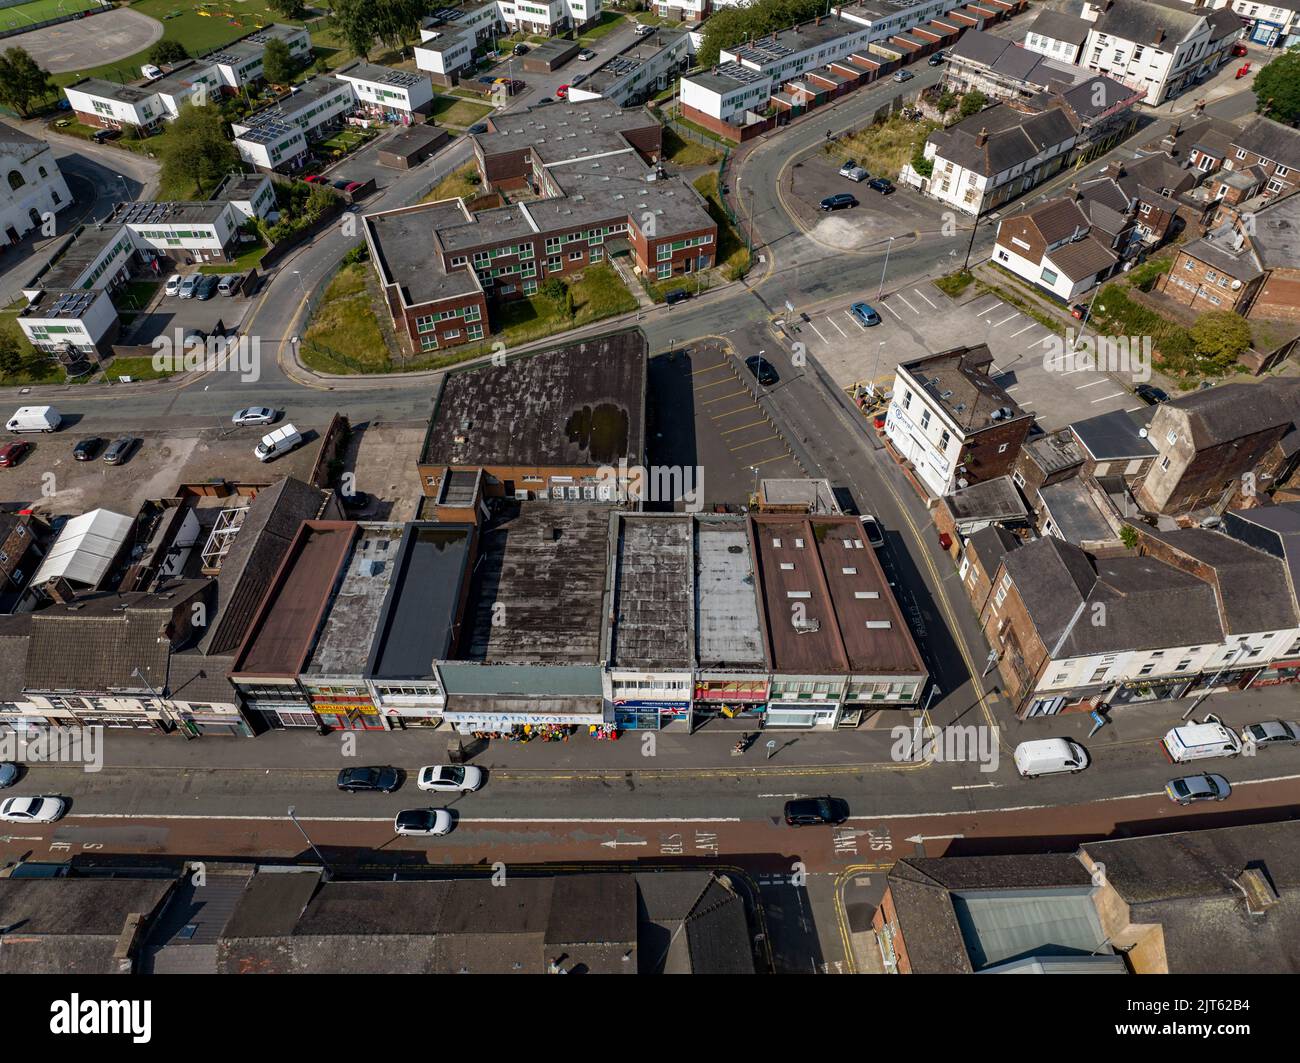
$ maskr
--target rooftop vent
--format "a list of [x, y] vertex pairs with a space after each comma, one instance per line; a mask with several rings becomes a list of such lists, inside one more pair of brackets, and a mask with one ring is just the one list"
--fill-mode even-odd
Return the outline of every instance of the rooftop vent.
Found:
[[1270, 908], [1279, 903], [1280, 897], [1263, 868], [1251, 867], [1246, 869], [1234, 880], [1245, 895], [1247, 907], [1251, 915], [1258, 916], [1264, 915]]

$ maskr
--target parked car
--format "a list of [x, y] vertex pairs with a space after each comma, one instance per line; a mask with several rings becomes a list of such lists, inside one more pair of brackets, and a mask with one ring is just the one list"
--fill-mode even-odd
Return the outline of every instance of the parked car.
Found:
[[164, 296], [176, 296], [179, 292], [183, 277], [179, 274], [173, 274], [167, 280], [164, 287]]
[[552, 104], [556, 102], [551, 96], [544, 96], [537, 101], [537, 106], [543, 106]]
[[867, 514], [859, 518], [862, 525], [864, 534], [869, 544], [874, 548], [878, 549], [884, 546], [885, 542], [882, 525], [871, 515]]
[[821, 210], [827, 212], [855, 207], [859, 205], [855, 197], [847, 193], [837, 193], [822, 199], [820, 205]]
[[664, 302], [670, 307], [678, 303], [686, 301], [690, 298], [690, 293], [684, 289], [674, 289], [664, 294]]
[[1168, 401], [1169, 396], [1164, 390], [1152, 385], [1142, 383], [1135, 386], [1134, 391], [1137, 396], [1149, 405], [1154, 405]]
[[286, 424], [263, 436], [259, 443], [254, 449], [255, 456], [262, 462], [269, 462], [294, 449], [303, 442], [302, 437], [294, 425]]
[[942, 65], [946, 60], [946, 55], [943, 51], [939, 51], [932, 54], [927, 60], [928, 65], [933, 66]]
[[860, 183], [868, 179], [869, 175], [867, 170], [855, 164], [847, 163], [839, 169], [839, 175], [856, 183]]
[[1273, 720], [1248, 725], [1242, 729], [1241, 735], [1247, 746], [1262, 747], [1300, 743], [1300, 722], [1292, 721]]
[[353, 180], [345, 183], [343, 190], [350, 194], [357, 191], [363, 187], [363, 182]]
[[1018, 744], [1013, 752], [1013, 760], [1020, 777], [1031, 778], [1044, 775], [1081, 772], [1089, 766], [1090, 758], [1086, 750], [1072, 739], [1058, 738], [1049, 738], [1028, 741]]
[[16, 782], [20, 774], [18, 766], [12, 763], [0, 763], [0, 789], [7, 788]]
[[35, 447], [29, 441], [20, 440], [6, 443], [0, 447], [0, 467], [7, 468], [15, 466]]
[[331, 180], [329, 183], [332, 188], [339, 190], [345, 190], [350, 183], [348, 180], [340, 178], [340, 179]]
[[595, 58], [597, 53], [593, 50], [589, 48], [584, 48], [579, 51], [577, 58], [581, 61], [589, 61]]
[[745, 363], [760, 385], [766, 387], [772, 386], [779, 382], [779, 376], [773, 367], [770, 361], [759, 355], [747, 357]]
[[141, 72], [144, 78], [151, 80], [155, 80], [163, 77], [163, 71], [157, 65], [151, 64], [144, 64], [141, 68]]
[[1088, 314], [1088, 304], [1074, 304], [1070, 309], [1072, 316], [1076, 319], [1082, 319]]
[[877, 311], [866, 302], [854, 302], [849, 309], [850, 314], [864, 327], [872, 327], [881, 323], [881, 319]]
[[92, 140], [96, 143], [101, 144], [114, 139], [120, 136], [120, 130], [116, 129], [101, 129], [92, 134]]
[[395, 818], [394, 829], [396, 834], [407, 836], [441, 836], [450, 833], [452, 826], [452, 818], [449, 812], [443, 809], [412, 809], [399, 812]]
[[201, 274], [194, 273], [185, 276], [181, 282], [179, 287], [178, 294], [179, 298], [184, 299], [193, 298], [200, 282]]
[[498, 79], [491, 76], [482, 76], [475, 79], [476, 83], [488, 85], [491, 85], [496, 83]]
[[644, 24], [637, 24], [634, 29], [634, 33], [639, 36], [648, 34], [654, 32], [655, 27]]
[[360, 792], [377, 792], [390, 793], [399, 788], [400, 778], [396, 769], [388, 766], [382, 767], [371, 766], [346, 768], [339, 771], [337, 779], [337, 789], [351, 793]]
[[1218, 801], [1224, 800], [1232, 794], [1230, 784], [1223, 776], [1215, 774], [1206, 774], [1178, 778], [1168, 782], [1165, 789], [1170, 800], [1180, 805], [1185, 806], [1198, 802], [1211, 800]]
[[239, 426], [260, 426], [273, 424], [278, 418], [279, 414], [277, 410], [273, 408], [259, 406], [246, 408], [238, 411], [232, 416], [232, 424]]
[[529, 47], [523, 43], [517, 43], [513, 49], [513, 54], [517, 56], [522, 56], [528, 53]]
[[66, 811], [67, 803], [65, 799], [55, 796], [37, 796], [35, 797], [12, 797], [0, 803], [0, 820], [8, 822], [28, 823], [33, 822], [54, 822], [61, 818]]
[[91, 437], [80, 441], [73, 447], [73, 456], [75, 461], [84, 462], [94, 460], [105, 443], [101, 437]]
[[303, 179], [306, 183], [317, 184], [325, 184], [327, 179], [322, 176], [317, 174], [308, 174]]
[[578, 87], [588, 79], [588, 75], [584, 73], [579, 73], [573, 78], [572, 87]]
[[906, 82], [916, 76], [911, 71], [905, 70], [899, 70], [894, 73], [893, 78], [894, 82]]
[[470, 134], [483, 134], [488, 131], [488, 127], [486, 123], [477, 123], [468, 128], [467, 132]]
[[420, 790], [440, 792], [471, 792], [479, 789], [483, 781], [483, 774], [480, 768], [473, 766], [445, 765], [432, 765], [421, 768], [417, 778], [417, 785]]
[[1244, 43], [1238, 42], [1232, 46], [1230, 54], [1234, 57], [1243, 57], [1247, 55], [1248, 51], [1247, 47]]
[[847, 820], [849, 812], [847, 802], [827, 796], [823, 797], [794, 799], [786, 802], [784, 808], [784, 818], [787, 825], [794, 826], [817, 825], [839, 825]]
[[883, 195], [887, 195], [891, 194], [895, 191], [895, 187], [889, 179], [882, 177], [873, 178], [869, 183], [869, 187], [873, 190]]
[[232, 297], [236, 295], [240, 292], [244, 279], [244, 274], [226, 274], [221, 276], [217, 290], [220, 295], [224, 297]]
[[217, 292], [220, 280], [219, 276], [214, 274], [202, 274], [194, 293], [194, 297], [201, 301], [211, 299]]
[[124, 436], [113, 440], [103, 454], [102, 460], [108, 465], [115, 466], [124, 464], [132, 454], [138, 442], [135, 437]]

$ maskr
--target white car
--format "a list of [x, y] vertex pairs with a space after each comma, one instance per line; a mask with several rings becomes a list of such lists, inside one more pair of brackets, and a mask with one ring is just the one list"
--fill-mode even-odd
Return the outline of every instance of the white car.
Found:
[[483, 774], [480, 768], [472, 766], [433, 765], [422, 767], [417, 778], [417, 786], [420, 790], [442, 792], [468, 792], [477, 790], [483, 783]]
[[1241, 736], [1247, 746], [1264, 747], [1300, 743], [1300, 722], [1292, 721], [1273, 720], [1248, 725], [1242, 729]]
[[864, 534], [871, 546], [877, 549], [881, 548], [885, 542], [882, 528], [879, 523], [873, 516], [868, 514], [860, 516], [860, 521], [862, 525]]
[[450, 833], [452, 826], [452, 818], [450, 813], [443, 809], [410, 809], [399, 812], [395, 818], [394, 829], [398, 835], [411, 836], [441, 836]]
[[35, 797], [15, 797], [7, 799], [0, 804], [0, 821], [22, 823], [35, 822], [46, 823], [56, 821], [62, 817], [66, 809], [66, 802], [63, 798], [51, 796], [39, 796]]
[[262, 407], [250, 407], [236, 412], [232, 418], [232, 424], [238, 426], [263, 426], [273, 424], [278, 416], [278, 411], [272, 408]]
[[178, 296], [183, 278], [180, 274], [173, 274], [167, 279], [164, 290], [165, 296]]

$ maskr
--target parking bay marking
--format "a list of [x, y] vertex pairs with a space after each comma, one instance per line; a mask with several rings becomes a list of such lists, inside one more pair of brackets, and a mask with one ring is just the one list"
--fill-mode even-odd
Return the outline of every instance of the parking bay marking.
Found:
[[1117, 393], [1092, 400], [1091, 401], [1092, 404], [1110, 399], [1124, 396], [1126, 393], [1122, 391]]
[[816, 327], [812, 322], [809, 322], [809, 325], [822, 341], [824, 343], [828, 342], [823, 334]]
[[938, 309], [919, 289], [913, 288], [914, 293], [927, 303], [932, 309]]
[[723, 396], [705, 401], [700, 405], [708, 405], [732, 398], [738, 395], [747, 394], [746, 390], [742, 388], [736, 391]]
[[729, 452], [734, 453], [765, 442], [780, 438], [779, 434], [775, 433], [767, 437], [743, 444], [733, 448], [729, 448]]
[[842, 338], [847, 338], [847, 335], [832, 318], [828, 318], [827, 322], [835, 328], [841, 334]]
[[992, 323], [991, 327], [998, 328], [1019, 316], [1017, 312], [1013, 312], [1011, 315], [995, 323]]
[[909, 303], [901, 293], [896, 293], [896, 297], [915, 314], [919, 315], [919, 311]]
[[765, 419], [760, 419], [739, 427], [726, 430], [719, 434], [724, 436], [742, 431], [748, 428], [768, 424], [769, 422]]

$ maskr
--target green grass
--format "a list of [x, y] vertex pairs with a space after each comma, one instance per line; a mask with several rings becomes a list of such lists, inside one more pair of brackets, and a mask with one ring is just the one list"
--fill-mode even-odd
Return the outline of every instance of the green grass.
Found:
[[586, 267], [581, 278], [568, 283], [574, 299], [575, 315], [572, 322], [558, 310], [552, 301], [540, 295], [503, 303], [492, 310], [493, 340], [504, 342], [508, 347], [523, 344], [609, 317], [631, 312], [638, 307], [637, 299], [627, 289], [611, 266], [603, 263]]
[[162, 379], [173, 375], [172, 371], [156, 369], [152, 362], [152, 356], [142, 356], [138, 357], [115, 357], [104, 369], [104, 379], [114, 381], [123, 376], [128, 376], [134, 381]]
[[584, 29], [579, 36], [579, 41], [583, 43], [593, 42], [613, 31], [626, 20], [620, 13], [609, 11], [603, 11], [595, 24]]
[[719, 192], [717, 172], [700, 176], [694, 183], [694, 187], [707, 199], [709, 212], [718, 227], [718, 244], [715, 265], [723, 269], [729, 280], [740, 279], [751, 265], [751, 255], [745, 239], [730, 221]]
[[13, 336], [25, 360], [23, 367], [12, 374], [0, 373], [0, 386], [24, 386], [63, 382], [65, 375], [61, 367], [48, 357], [37, 353], [17, 324], [17, 312], [26, 305], [26, 299], [20, 299], [0, 312], [0, 331]]
[[664, 157], [679, 167], [715, 165], [722, 159], [722, 152], [691, 141], [685, 140], [671, 129], [665, 128], [663, 132], [663, 149]]
[[449, 96], [436, 96], [433, 102], [430, 116], [440, 125], [462, 128], [467, 128], [479, 122], [494, 110], [491, 106]]
[[657, 304], [663, 302], [667, 293], [678, 289], [687, 291], [691, 296], [708, 291], [714, 281], [711, 271], [705, 271], [685, 275], [681, 275], [645, 284], [646, 291]]
[[896, 177], [931, 132], [939, 128], [939, 123], [929, 121], [911, 122], [896, 114], [885, 122], [845, 135], [826, 145], [824, 150], [834, 159], [837, 166], [850, 157], [874, 176]]
[[[306, 331], [300, 349], [302, 360], [311, 367], [329, 372], [383, 372], [392, 366], [391, 353], [377, 318], [368, 283], [371, 269], [368, 263], [355, 263], [341, 268], [331, 282]], [[357, 362], [361, 369], [335, 362], [328, 355], [332, 349]], [[335, 367], [318, 366], [313, 359], [325, 362], [334, 362]]]
[[0, 10], [0, 30], [20, 30], [62, 15], [91, 10], [100, 6], [95, 0], [31, 0], [31, 2]]
[[947, 295], [954, 298], [959, 297], [974, 280], [973, 274], [968, 271], [960, 271], [934, 280], [934, 285]]
[[161, 281], [145, 280], [133, 280], [114, 291], [112, 298], [114, 305], [121, 311], [131, 312], [144, 310], [160, 286]]
[[259, 235], [258, 243], [254, 245], [244, 245], [247, 249], [237, 256], [235, 260], [228, 264], [200, 266], [199, 273], [228, 274], [245, 272], [258, 266], [269, 249], [263, 239]]
[[428, 202], [456, 198], [468, 200], [478, 197], [483, 191], [478, 175], [477, 167], [473, 162], [452, 172], [430, 190], [419, 202]]

